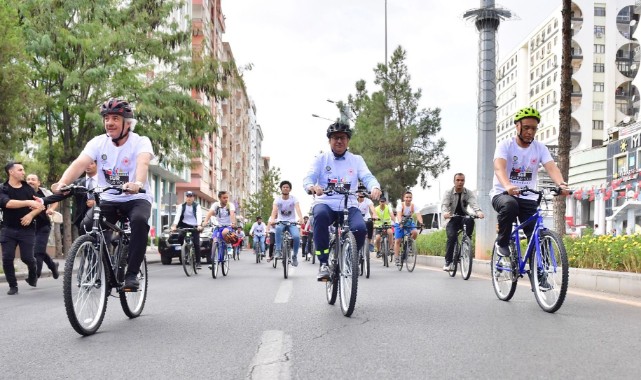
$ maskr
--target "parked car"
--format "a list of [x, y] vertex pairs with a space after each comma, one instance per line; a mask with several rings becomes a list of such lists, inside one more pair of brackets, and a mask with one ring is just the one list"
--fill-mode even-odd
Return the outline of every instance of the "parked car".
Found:
[[[177, 257], [180, 262], [180, 255], [184, 237], [184, 232], [174, 231], [172, 232], [168, 226], [165, 226], [158, 242], [158, 251], [161, 257], [161, 261], [163, 265], [167, 265], [171, 264], [173, 258]], [[200, 257], [205, 259], [209, 264], [210, 260], [211, 243], [212, 227], [205, 227], [200, 234]]]

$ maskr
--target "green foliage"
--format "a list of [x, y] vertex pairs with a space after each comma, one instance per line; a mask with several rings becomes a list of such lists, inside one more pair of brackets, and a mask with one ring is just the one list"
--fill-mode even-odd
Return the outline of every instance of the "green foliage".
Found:
[[440, 109], [419, 109], [418, 103], [422, 95], [421, 89], [414, 91], [410, 83], [411, 78], [406, 63], [406, 52], [400, 45], [393, 53], [389, 66], [379, 63], [375, 69], [375, 82], [381, 89], [369, 95], [365, 81], [361, 80], [356, 83], [356, 94], [348, 96], [348, 102], [357, 115], [355, 131], [350, 144], [350, 150], [363, 156], [372, 172], [392, 198], [401, 196], [405, 189], [413, 187], [418, 183], [425, 189], [429, 176], [436, 177], [450, 166], [449, 157], [444, 155], [445, 141], [435, 137], [441, 129]]
[[[446, 250], [447, 235], [445, 228], [428, 234], [423, 234], [419, 235], [416, 242], [417, 244], [417, 249], [419, 254], [427, 255], [440, 256], [445, 256]], [[475, 230], [472, 235], [472, 252], [474, 252], [475, 242]]]
[[261, 216], [263, 218], [263, 222], [267, 222], [272, 210], [272, 208], [275, 197], [279, 192], [278, 185], [280, 181], [280, 172], [279, 168], [271, 168], [262, 175], [260, 189], [257, 193], [251, 194], [248, 199], [243, 201], [243, 206], [246, 218], [253, 224], [257, 216]]
[[564, 237], [563, 241], [567, 252], [571, 267], [620, 271], [641, 273], [641, 235], [621, 235], [615, 237], [608, 235], [595, 236], [591, 234], [586, 234], [580, 238]]

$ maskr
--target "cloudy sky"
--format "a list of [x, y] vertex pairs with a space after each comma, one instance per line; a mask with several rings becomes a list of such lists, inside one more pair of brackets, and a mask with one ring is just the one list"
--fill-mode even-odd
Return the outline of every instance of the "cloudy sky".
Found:
[[[327, 149], [328, 143], [324, 134], [329, 122], [310, 116], [316, 114], [334, 119], [339, 111], [325, 99], [344, 100], [354, 91], [354, 82], [365, 78], [370, 90], [374, 89], [373, 70], [376, 64], [385, 60], [385, 0], [222, 0], [222, 8], [226, 18], [226, 32], [222, 39], [230, 43], [237, 62], [240, 66], [251, 62], [254, 68], [245, 74], [248, 92], [256, 104], [258, 121], [264, 133], [263, 154], [271, 158], [271, 165], [281, 168], [282, 178], [292, 182], [304, 213], [311, 202], [302, 190], [302, 180], [315, 153]], [[388, 56], [400, 44], [408, 53], [407, 63], [412, 79], [412, 88], [422, 88], [421, 108], [442, 108], [441, 136], [447, 141], [446, 154], [451, 158], [451, 169], [442, 174], [431, 189], [415, 189], [415, 203], [419, 205], [435, 202], [440, 181], [441, 192], [452, 183], [453, 174], [460, 171], [466, 174], [468, 187], [476, 189], [476, 154], [476, 150], [477, 68], [478, 34], [473, 24], [461, 18], [465, 11], [479, 7], [480, 0], [437, 1], [415, 0], [387, 0], [388, 24]], [[509, 53], [538, 25], [561, 5], [561, 0], [504, 0], [496, 5], [511, 10], [518, 18], [501, 24], [498, 35], [500, 57]]]

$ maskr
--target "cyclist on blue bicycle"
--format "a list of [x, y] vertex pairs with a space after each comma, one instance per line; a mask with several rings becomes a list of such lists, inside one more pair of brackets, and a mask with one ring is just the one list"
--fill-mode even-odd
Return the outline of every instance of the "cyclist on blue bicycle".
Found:
[[215, 222], [216, 227], [211, 237], [216, 241], [220, 241], [220, 239], [224, 239], [226, 243], [231, 244], [235, 243], [237, 239], [232, 226], [236, 224], [235, 205], [229, 201], [229, 193], [226, 191], [218, 191], [218, 197], [219, 201], [213, 203], [210, 209], [204, 219], [203, 226], [207, 224], [212, 216], [215, 216], [216, 224]]
[[395, 237], [394, 251], [395, 263], [400, 266], [400, 257], [399, 255], [401, 242], [404, 236], [404, 230], [409, 229], [411, 230], [411, 238], [415, 241], [418, 235], [417, 227], [413, 219], [415, 215], [418, 222], [422, 225], [422, 218], [421, 214], [415, 211], [415, 207], [412, 202], [413, 196], [410, 191], [405, 191], [403, 198], [403, 202], [400, 202], [397, 207], [396, 220], [394, 233]]
[[[537, 194], [531, 194], [520, 195], [519, 188], [526, 186], [535, 189], [537, 185], [537, 176], [539, 165], [543, 165], [553, 182], [563, 190], [569, 189], [559, 169], [551, 156], [547, 146], [534, 139], [540, 119], [540, 115], [538, 111], [530, 106], [517, 111], [514, 120], [517, 136], [511, 139], [504, 140], [497, 145], [494, 156], [494, 173], [493, 188], [490, 192], [493, 207], [498, 213], [497, 253], [501, 256], [507, 257], [511, 254], [508, 246], [513, 224], [518, 216], [520, 221], [525, 221], [537, 212]], [[529, 239], [535, 225], [531, 224], [523, 229]], [[569, 194], [568, 190], [563, 192], [564, 196]]]
[[294, 196], [290, 195], [291, 187], [291, 182], [285, 180], [281, 182], [279, 186], [281, 190], [281, 196], [275, 199], [273, 205], [272, 213], [270, 218], [272, 226], [275, 226], [275, 249], [274, 258], [280, 259], [282, 256], [281, 248], [283, 232], [286, 228], [291, 235], [293, 241], [292, 266], [298, 266], [297, 256], [300, 243], [300, 235], [298, 225], [292, 225], [276, 224], [279, 222], [287, 222], [296, 223], [296, 214], [298, 217], [298, 224], [302, 223], [303, 219], [298, 200]]
[[447, 238], [444, 271], [450, 271], [453, 258], [453, 254], [456, 243], [458, 233], [463, 227], [463, 223], [465, 223], [466, 231], [467, 235], [471, 238], [474, 227], [474, 219], [469, 219], [457, 218], [451, 219], [455, 215], [468, 215], [468, 206], [472, 208], [478, 218], [484, 218], [484, 214], [479, 206], [474, 192], [464, 187], [465, 181], [465, 175], [461, 173], [454, 174], [454, 187], [443, 195], [443, 199], [441, 203], [441, 209], [444, 219], [446, 219], [446, 230]]
[[[380, 184], [372, 174], [361, 156], [348, 152], [348, 147], [352, 132], [348, 124], [337, 122], [328, 127], [326, 135], [329, 141], [330, 151], [317, 155], [303, 182], [305, 191], [316, 194], [313, 206], [313, 238], [316, 251], [320, 264], [319, 272], [317, 277], [318, 281], [325, 281], [329, 279], [330, 275], [328, 264], [329, 250], [329, 227], [335, 220], [342, 221], [344, 200], [343, 196], [339, 194], [323, 194], [329, 183], [356, 190], [360, 179], [370, 193], [372, 199], [376, 200], [381, 196]], [[366, 233], [366, 226], [362, 215], [357, 206], [356, 196], [351, 196], [348, 203], [349, 211], [349, 227], [356, 239], [358, 250], [364, 244]]]

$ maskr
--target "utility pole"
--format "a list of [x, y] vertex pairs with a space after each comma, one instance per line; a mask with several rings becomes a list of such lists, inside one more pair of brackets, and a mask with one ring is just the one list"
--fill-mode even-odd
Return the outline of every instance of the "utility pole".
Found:
[[477, 124], [478, 131], [477, 150], [477, 191], [479, 204], [486, 217], [477, 223], [475, 250], [476, 258], [487, 259], [491, 253], [496, 235], [496, 213], [491, 204], [489, 193], [492, 187], [494, 173], [492, 169], [493, 165], [493, 156], [496, 144], [496, 50], [496, 34], [501, 20], [510, 18], [512, 15], [510, 11], [495, 7], [495, 0], [480, 0], [480, 8], [468, 11], [464, 14], [464, 18], [475, 22], [479, 35], [479, 70]]

